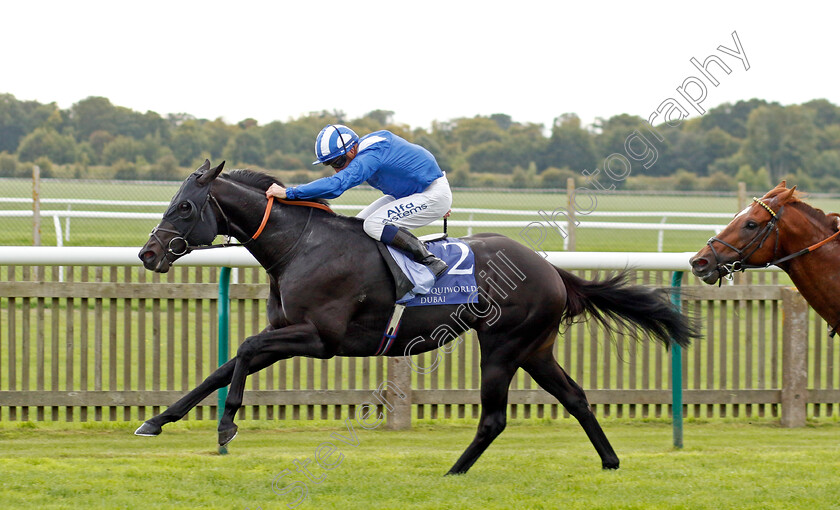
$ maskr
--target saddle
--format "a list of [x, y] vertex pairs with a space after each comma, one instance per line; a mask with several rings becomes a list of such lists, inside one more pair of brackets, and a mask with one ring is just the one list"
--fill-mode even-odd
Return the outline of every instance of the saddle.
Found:
[[[395, 294], [394, 299], [395, 303], [399, 300], [416, 286], [408, 277], [396, 261], [386, 245], [381, 242], [376, 242], [376, 244], [381, 256], [389, 270], [395, 282]], [[451, 213], [451, 209], [443, 217], [444, 224], [443, 228], [443, 232], [430, 234], [418, 237], [420, 241], [427, 245], [430, 243], [442, 240], [448, 238], [447, 229], [447, 219]]]
[[[376, 244], [381, 256], [393, 278], [395, 285], [395, 290], [394, 301], [397, 301], [415, 288], [415, 283], [408, 277], [385, 244], [381, 242], [377, 242]], [[442, 240], [449, 236], [445, 233], [437, 233], [423, 236], [418, 238], [425, 244]]]

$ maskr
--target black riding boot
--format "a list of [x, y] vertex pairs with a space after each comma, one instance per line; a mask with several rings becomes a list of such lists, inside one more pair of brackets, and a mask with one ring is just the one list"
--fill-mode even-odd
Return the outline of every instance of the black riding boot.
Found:
[[430, 253], [422, 242], [405, 228], [400, 227], [393, 239], [389, 244], [395, 248], [400, 250], [412, 256], [413, 260], [428, 267], [437, 279], [444, 274], [449, 267], [444, 261]]

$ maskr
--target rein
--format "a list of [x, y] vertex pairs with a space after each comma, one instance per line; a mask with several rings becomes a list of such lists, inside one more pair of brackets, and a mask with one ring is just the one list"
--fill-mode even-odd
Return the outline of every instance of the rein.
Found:
[[266, 225], [270, 215], [271, 209], [273, 205], [274, 197], [270, 196], [268, 200], [264, 214], [260, 224], [256, 232], [252, 236], [249, 241], [255, 240], [260, 236], [264, 229]]
[[[754, 197], [753, 201], [765, 209], [770, 213], [771, 218], [763, 230], [757, 234], [747, 245], [740, 249], [716, 237], [710, 238], [707, 244], [714, 255], [718, 270], [723, 267], [727, 272], [724, 277], [731, 281], [734, 273], [738, 271], [743, 272], [747, 269], [765, 268], [783, 263], [811, 252], [837, 238], [840, 234], [840, 230], [823, 240], [796, 252], [763, 264], [747, 264], [746, 260], [762, 247], [772, 231], [776, 231], [776, 242], [773, 253], [774, 258], [778, 250], [780, 236], [777, 224], [785, 206], [780, 207], [778, 212], [773, 211], [763, 200]], [[736, 252], [741, 258], [729, 264], [720, 264], [718, 254], [713, 245], [715, 241]], [[744, 257], [744, 252], [758, 240], [758, 245]]]
[[[230, 234], [228, 234], [227, 241], [221, 244], [213, 245], [204, 245], [192, 246], [185, 242], [187, 244], [185, 254], [193, 251], [238, 246], [246, 246], [257, 239], [262, 233], [266, 225], [270, 215], [275, 197], [271, 196], [268, 199], [261, 223], [256, 232], [244, 243], [232, 243]], [[227, 227], [227, 231], [230, 232], [230, 223], [229, 219], [220, 206], [218, 202], [212, 194], [208, 195], [225, 220]]]
[[[177, 234], [167, 245], [166, 253], [179, 257], [193, 251], [238, 246], [246, 246], [257, 239], [263, 232], [270, 216], [275, 198], [274, 196], [269, 196], [261, 222], [256, 232], [245, 243], [234, 243], [230, 241], [231, 237], [228, 233], [227, 241], [221, 244], [199, 245], [190, 245], [184, 236], [174, 230], [155, 227], [150, 235], [156, 239], [162, 247], [163, 244], [155, 233], [160, 231]], [[291, 201], [277, 198], [278, 202], [288, 205], [310, 207], [310, 213], [303, 230], [307, 228], [311, 219], [311, 209], [320, 209], [330, 213], [335, 214], [329, 206], [320, 203], [308, 201]], [[227, 231], [230, 232], [230, 223], [229, 219], [213, 195], [208, 193], [208, 199], [204, 204], [202, 210], [207, 206], [208, 202], [212, 201], [224, 219], [227, 226]], [[173, 247], [174, 241], [183, 242], [184, 248], [176, 251]]]
[[[281, 203], [288, 205], [299, 206], [304, 206], [323, 210], [331, 214], [335, 214], [333, 210], [327, 205], [321, 203], [309, 201], [305, 201], [291, 200], [281, 199], [277, 198], [276, 200]], [[274, 196], [268, 198], [270, 200], [274, 199]]]

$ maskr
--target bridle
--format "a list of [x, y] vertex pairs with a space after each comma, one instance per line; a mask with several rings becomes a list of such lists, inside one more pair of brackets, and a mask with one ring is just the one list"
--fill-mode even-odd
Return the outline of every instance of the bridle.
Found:
[[[739, 271], [743, 272], [747, 269], [767, 267], [773, 264], [772, 262], [765, 265], [752, 265], [746, 263], [747, 259], [762, 247], [774, 229], [776, 233], [776, 243], [774, 249], [774, 258], [779, 244], [779, 232], [777, 223], [780, 215], [784, 207], [780, 208], [778, 213], [772, 210], [766, 203], [759, 199], [754, 197], [753, 202], [759, 204], [770, 213], [771, 218], [765, 226], [763, 230], [759, 232], [743, 247], [739, 249], [731, 244], [714, 236], [706, 242], [715, 258], [716, 268], [722, 274], [721, 268], [727, 272], [722, 276], [731, 281], [733, 278], [733, 273]], [[739, 258], [731, 263], [725, 264], [720, 263], [718, 253], [713, 246], [715, 242], [719, 243], [737, 254]], [[746, 252], [752, 247], [752, 251]]]
[[[715, 257], [716, 267], [722, 277], [732, 281], [734, 272], [743, 272], [748, 269], [765, 268], [783, 263], [817, 249], [840, 235], [840, 230], [823, 240], [799, 251], [776, 259], [776, 254], [779, 248], [780, 236], [778, 225], [784, 206], [780, 207], [777, 213], [770, 206], [760, 199], [754, 197], [753, 202], [758, 204], [770, 213], [771, 217], [764, 229], [756, 234], [752, 240], [740, 249], [716, 237], [711, 238], [706, 242]], [[748, 264], [746, 260], [762, 247], [773, 231], [777, 232], [773, 255], [773, 260], [764, 264]], [[713, 247], [715, 242], [719, 243], [738, 254], [739, 259], [727, 264], [720, 264], [717, 250]], [[745, 254], [753, 245], [755, 245], [749, 253]], [[725, 274], [720, 270], [726, 270]]]
[[[244, 243], [231, 242], [232, 238], [229, 219], [214, 196], [208, 192], [197, 219], [184, 234], [174, 229], [169, 229], [157, 226], [150, 232], [150, 237], [154, 238], [165, 251], [164, 255], [167, 259], [170, 255], [176, 259], [193, 251], [238, 246], [247, 246], [258, 238], [263, 232], [269, 218], [275, 198], [274, 196], [269, 196], [260, 225], [254, 234]], [[207, 244], [191, 245], [187, 238], [203, 217], [205, 209], [209, 206], [211, 201], [225, 221], [227, 234], [225, 243], [219, 244]], [[311, 216], [312, 210], [317, 208], [335, 214], [329, 206], [320, 203], [307, 201], [293, 201], [280, 199], [276, 201], [289, 205], [303, 206], [311, 208], [310, 213], [301, 235], [307, 229]], [[176, 235], [165, 246], [157, 234], [159, 232], [164, 232]], [[183, 243], [183, 248], [173, 243]]]

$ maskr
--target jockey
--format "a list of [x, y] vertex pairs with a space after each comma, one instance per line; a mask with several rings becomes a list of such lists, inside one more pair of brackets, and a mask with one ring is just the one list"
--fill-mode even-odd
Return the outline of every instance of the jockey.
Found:
[[407, 229], [422, 227], [445, 215], [451, 207], [452, 194], [447, 180], [431, 152], [386, 130], [377, 131], [360, 138], [353, 130], [343, 125], [327, 125], [317, 136], [315, 146], [317, 160], [313, 163], [333, 167], [336, 174], [300, 186], [285, 188], [273, 183], [265, 195], [285, 199], [336, 198], [345, 191], [366, 181], [385, 194], [356, 215], [364, 220], [363, 229], [369, 236], [408, 254], [415, 261], [427, 266], [436, 277], [440, 277], [448, 268], [447, 264], [429, 252], [423, 243]]

